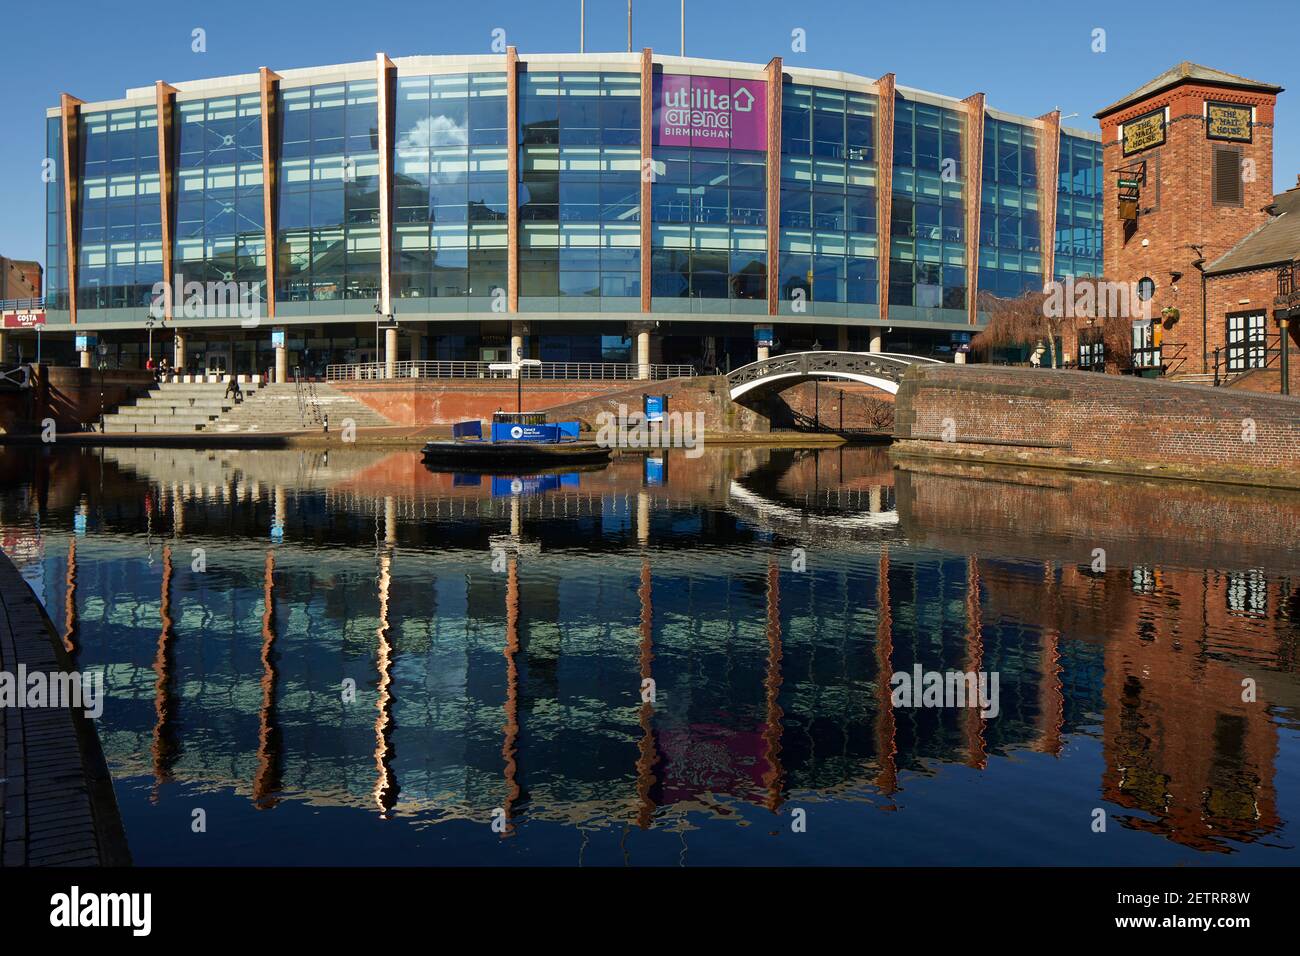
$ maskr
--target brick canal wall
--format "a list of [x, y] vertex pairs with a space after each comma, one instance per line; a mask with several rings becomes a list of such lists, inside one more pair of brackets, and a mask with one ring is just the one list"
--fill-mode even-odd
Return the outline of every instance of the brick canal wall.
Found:
[[1284, 489], [1265, 494], [1247, 487], [1124, 476], [1096, 475], [971, 461], [899, 459], [895, 482], [900, 521], [909, 541], [949, 552], [1090, 567], [1095, 547], [1105, 548], [1107, 561], [1117, 567], [1150, 566], [1240, 569], [1265, 567], [1276, 573], [1300, 573], [1300, 491]]
[[1140, 473], [1167, 473], [1184, 477], [1300, 485], [1300, 398], [1083, 372], [979, 366], [934, 366], [909, 369], [896, 397], [895, 454], [980, 459]]
[[105, 414], [111, 414], [119, 405], [130, 402], [147, 393], [155, 381], [153, 373], [145, 370], [106, 369], [102, 374], [98, 369], [42, 365], [35, 370], [31, 388], [0, 387], [0, 435], [39, 432], [43, 419], [52, 418], [59, 432], [80, 431], [83, 424], [98, 422], [102, 407]]
[[[467, 420], [490, 421], [497, 408], [512, 411], [517, 408], [518, 388], [516, 379], [441, 379], [435, 380], [403, 379], [383, 381], [329, 383], [338, 391], [363, 403], [396, 424], [405, 426], [448, 425]], [[581, 381], [563, 382], [526, 379], [523, 384], [523, 410], [528, 411], [544, 410], [608, 392], [627, 389], [627, 381]]]

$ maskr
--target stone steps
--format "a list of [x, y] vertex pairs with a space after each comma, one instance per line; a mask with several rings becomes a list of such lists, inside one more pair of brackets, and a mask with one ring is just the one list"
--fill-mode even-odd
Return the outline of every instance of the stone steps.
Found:
[[104, 419], [104, 433], [125, 434], [153, 434], [198, 432], [221, 433], [274, 433], [323, 430], [322, 418], [328, 417], [331, 430], [343, 429], [347, 420], [362, 428], [391, 426], [390, 421], [364, 404], [323, 384], [305, 387], [301, 394], [293, 384], [243, 386], [243, 401], [237, 404], [225, 394], [226, 385], [220, 382], [190, 383], [167, 382], [155, 387], [133, 405], [122, 407]]
[[[198, 383], [165, 382], [157, 385], [132, 405], [120, 407], [104, 418], [104, 434], [147, 433], [151, 434], [196, 432], [234, 407], [234, 400], [225, 396], [226, 385], [218, 382]], [[260, 389], [252, 384], [243, 386], [245, 400], [251, 399]]]
[[327, 416], [332, 430], [342, 429], [346, 420], [351, 419], [357, 427], [377, 427], [390, 426], [392, 422], [359, 401], [338, 392], [328, 385], [318, 383], [304, 389], [302, 402], [296, 385], [271, 385], [259, 391], [257, 398], [237, 406], [206, 425], [204, 431], [230, 434], [235, 433], [319, 431], [323, 428], [322, 418]]

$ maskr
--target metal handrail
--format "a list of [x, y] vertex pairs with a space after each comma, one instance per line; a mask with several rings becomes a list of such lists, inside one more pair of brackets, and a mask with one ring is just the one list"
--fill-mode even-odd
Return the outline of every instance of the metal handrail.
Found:
[[[501, 368], [501, 363], [466, 361], [404, 361], [395, 363], [392, 379], [465, 379], [514, 378], [514, 370]], [[522, 376], [527, 379], [582, 380], [636, 380], [641, 378], [642, 365], [634, 363], [577, 363], [543, 362], [537, 365], [522, 365]], [[386, 362], [327, 365], [325, 381], [361, 381], [390, 379]], [[650, 364], [648, 370], [650, 379], [659, 380], [678, 377], [690, 377], [698, 374], [694, 366], [681, 364]]]
[[1300, 262], [1292, 262], [1279, 269], [1277, 277], [1278, 288], [1275, 304], [1291, 308], [1300, 307], [1300, 266]]
[[46, 306], [44, 297], [36, 297], [34, 298], [10, 299], [0, 300], [0, 312], [18, 311], [34, 309], [42, 309]]
[[752, 362], [727, 374], [727, 383], [734, 395], [736, 390], [765, 379], [782, 380], [793, 375], [811, 377], [821, 374], [831, 376], [866, 375], [900, 383], [906, 369], [918, 363], [918, 357], [893, 353], [869, 353], [825, 351], [786, 353]]
[[[1266, 331], [1263, 340], [1244, 340], [1239, 343], [1218, 347], [1213, 350], [1214, 386], [1227, 385], [1238, 377], [1257, 370], [1270, 368], [1280, 358], [1282, 351], [1280, 333], [1270, 333]], [[1240, 367], [1232, 367], [1234, 361], [1241, 362]], [[1257, 363], [1252, 361], [1257, 358], [1261, 360]], [[1277, 345], [1269, 345], [1274, 341]]]

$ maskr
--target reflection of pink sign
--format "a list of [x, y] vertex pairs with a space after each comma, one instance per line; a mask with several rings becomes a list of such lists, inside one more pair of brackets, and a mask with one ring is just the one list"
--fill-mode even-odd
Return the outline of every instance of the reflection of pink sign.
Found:
[[696, 77], [660, 74], [654, 81], [654, 107], [655, 145], [686, 146], [765, 150], [767, 145], [766, 105], [767, 93], [765, 80], [743, 80], [715, 77]]
[[20, 312], [5, 312], [3, 318], [3, 324], [5, 328], [31, 328], [45, 324], [45, 313], [41, 311], [22, 311]]

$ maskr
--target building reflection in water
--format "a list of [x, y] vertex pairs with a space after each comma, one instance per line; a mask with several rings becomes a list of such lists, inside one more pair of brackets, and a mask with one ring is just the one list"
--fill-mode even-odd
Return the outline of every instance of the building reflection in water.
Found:
[[264, 576], [261, 660], [262, 668], [257, 757], [257, 771], [253, 783], [253, 800], [257, 809], [272, 809], [278, 804], [282, 785], [283, 756], [281, 734], [276, 711], [277, 673], [275, 658], [276, 622], [274, 599], [274, 550], [268, 550], [266, 554]]
[[[1193, 851], [1225, 852], [1277, 841], [1285, 826], [1278, 793], [1279, 734], [1295, 732], [1298, 569], [1289, 543], [1300, 538], [1300, 501], [1240, 501], [1222, 489], [894, 467], [882, 449], [854, 448], [817, 453], [734, 448], [672, 461], [663, 484], [648, 484], [643, 459], [624, 455], [605, 470], [495, 493], [492, 484], [428, 472], [409, 454], [220, 453], [108, 450], [94, 482], [83, 481], [92, 463], [56, 457], [21, 499], [0, 498], [4, 532], [43, 534], [46, 578], [64, 585], [55, 615], [65, 646], [87, 666], [107, 666], [111, 701], [100, 730], [115, 777], [147, 776], [154, 801], [171, 780], [241, 792], [262, 810], [297, 801], [435, 821], [483, 821], [500, 805], [512, 836], [531, 823], [685, 831], [745, 818], [747, 806], [774, 814], [809, 795], [908, 811], [908, 792], [947, 785], [946, 765], [964, 765], [982, 776], [1017, 751], [1062, 757], [1072, 737], [1100, 739], [1095, 796], [1124, 827]], [[892, 707], [889, 676], [916, 667], [999, 673], [1000, 715]], [[377, 673], [373, 709], [335, 707], [340, 678]], [[153, 570], [139, 541], [165, 513], [173, 534]], [[212, 566], [202, 577], [176, 569], [172, 548], [206, 547]], [[490, 570], [490, 541], [511, 541], [504, 576]], [[781, 574], [792, 547], [808, 549], [807, 572]], [[152, 673], [152, 718], [133, 705], [150, 697], [135, 672]], [[1258, 680], [1258, 700], [1242, 700], [1244, 678]], [[656, 702], [628, 696], [653, 679]], [[1107, 569], [1089, 567], [1094, 547], [1106, 549]], [[1065, 762], [1046, 760], [1031, 769], [1045, 776]], [[970, 834], [973, 846], [1006, 834]], [[155, 601], [162, 630], [149, 631]]]
[[172, 576], [173, 572], [171, 544], [163, 546], [161, 593], [159, 612], [161, 627], [157, 640], [153, 669], [155, 674], [154, 693], [155, 722], [153, 728], [151, 749], [154, 782], [152, 797], [156, 802], [161, 787], [172, 780], [172, 768], [180, 752], [179, 727], [179, 698], [175, 690], [175, 632], [171, 609]]

